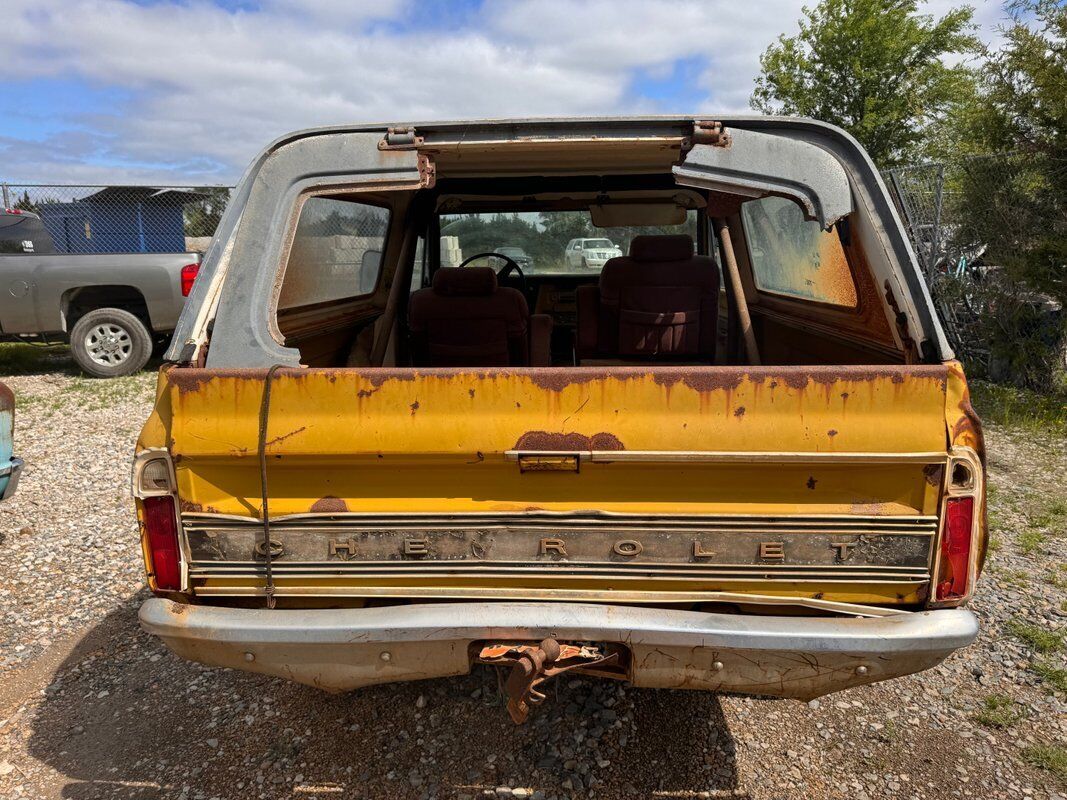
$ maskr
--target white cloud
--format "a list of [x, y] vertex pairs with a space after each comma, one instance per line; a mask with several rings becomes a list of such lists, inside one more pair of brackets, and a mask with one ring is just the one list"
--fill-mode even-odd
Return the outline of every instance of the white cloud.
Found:
[[227, 11], [203, 0], [136, 5], [126, 0], [7, 0], [4, 65], [8, 81], [31, 81], [35, 78], [72, 78], [129, 91], [131, 99], [119, 112], [69, 120], [83, 129], [31, 143], [0, 133], [0, 176], [54, 180], [148, 176], [158, 173], [231, 181], [257, 150], [281, 132], [316, 125], [359, 121], [539, 115], [579, 115], [657, 111], [656, 101], [630, 91], [635, 70], [661, 80], [679, 58], [707, 59], [701, 83], [681, 95], [703, 99], [690, 112], [744, 111], [761, 50], [780, 33], [794, 31], [802, 0], [770, 0], [760, 3], [688, 0], [488, 0], [469, 28], [432, 30], [406, 24], [422, 13], [415, 0], [264, 0], [254, 10]]

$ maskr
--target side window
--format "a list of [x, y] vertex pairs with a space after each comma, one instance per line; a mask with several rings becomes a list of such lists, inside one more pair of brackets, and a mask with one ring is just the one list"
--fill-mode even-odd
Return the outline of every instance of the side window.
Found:
[[280, 310], [357, 297], [371, 293], [377, 283], [391, 212], [386, 208], [366, 203], [330, 197], [310, 197], [302, 208], [280, 291], [278, 306]]
[[836, 231], [823, 231], [817, 222], [805, 220], [799, 207], [792, 201], [777, 197], [767, 197], [742, 204], [742, 216], [755, 283], [760, 291], [853, 308], [857, 306], [857, 291], [846, 256]]

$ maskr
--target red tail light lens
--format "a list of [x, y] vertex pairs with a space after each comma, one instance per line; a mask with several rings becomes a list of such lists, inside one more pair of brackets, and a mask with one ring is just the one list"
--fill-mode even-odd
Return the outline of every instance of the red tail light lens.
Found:
[[181, 587], [181, 574], [174, 500], [170, 495], [143, 498], [143, 517], [156, 585], [159, 590], [178, 591]]
[[974, 497], [956, 497], [946, 500], [945, 521], [941, 541], [940, 563], [936, 596], [937, 601], [949, 601], [965, 597], [968, 592], [969, 570], [971, 553], [974, 506]]
[[183, 297], [188, 297], [191, 291], [200, 268], [200, 264], [192, 263], [182, 267], [180, 271], [180, 278], [181, 292]]

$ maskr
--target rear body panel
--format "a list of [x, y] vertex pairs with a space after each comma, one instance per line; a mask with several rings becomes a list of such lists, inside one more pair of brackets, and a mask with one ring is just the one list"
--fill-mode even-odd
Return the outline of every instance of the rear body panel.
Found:
[[[926, 599], [949, 449], [950, 366], [861, 368], [707, 367], [583, 370], [282, 370], [273, 377], [266, 433], [275, 581], [282, 596], [532, 597], [586, 598], [607, 590], [629, 600], [692, 602], [703, 592], [743, 591], [865, 603], [918, 605]], [[172, 369], [162, 373], [157, 407], [140, 446], [168, 448], [174, 457], [192, 591], [201, 596], [262, 594], [263, 567], [258, 435], [265, 373]], [[561, 470], [543, 467], [552, 458], [564, 462]]]

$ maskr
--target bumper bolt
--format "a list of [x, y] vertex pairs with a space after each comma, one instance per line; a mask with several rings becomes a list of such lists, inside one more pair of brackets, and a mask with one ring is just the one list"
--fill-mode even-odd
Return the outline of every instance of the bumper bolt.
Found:
[[714, 661], [711, 666], [713, 670], [717, 672], [723, 670], [725, 665], [720, 661]]
[[388, 651], [384, 651], [380, 653], [380, 659], [385, 662], [391, 661], [391, 655]]
[[869, 671], [868, 667], [861, 665], [856, 668], [856, 673], [861, 676], [867, 675]]
[[255, 660], [254, 654], [250, 652], [244, 652], [244, 661], [251, 662]]

